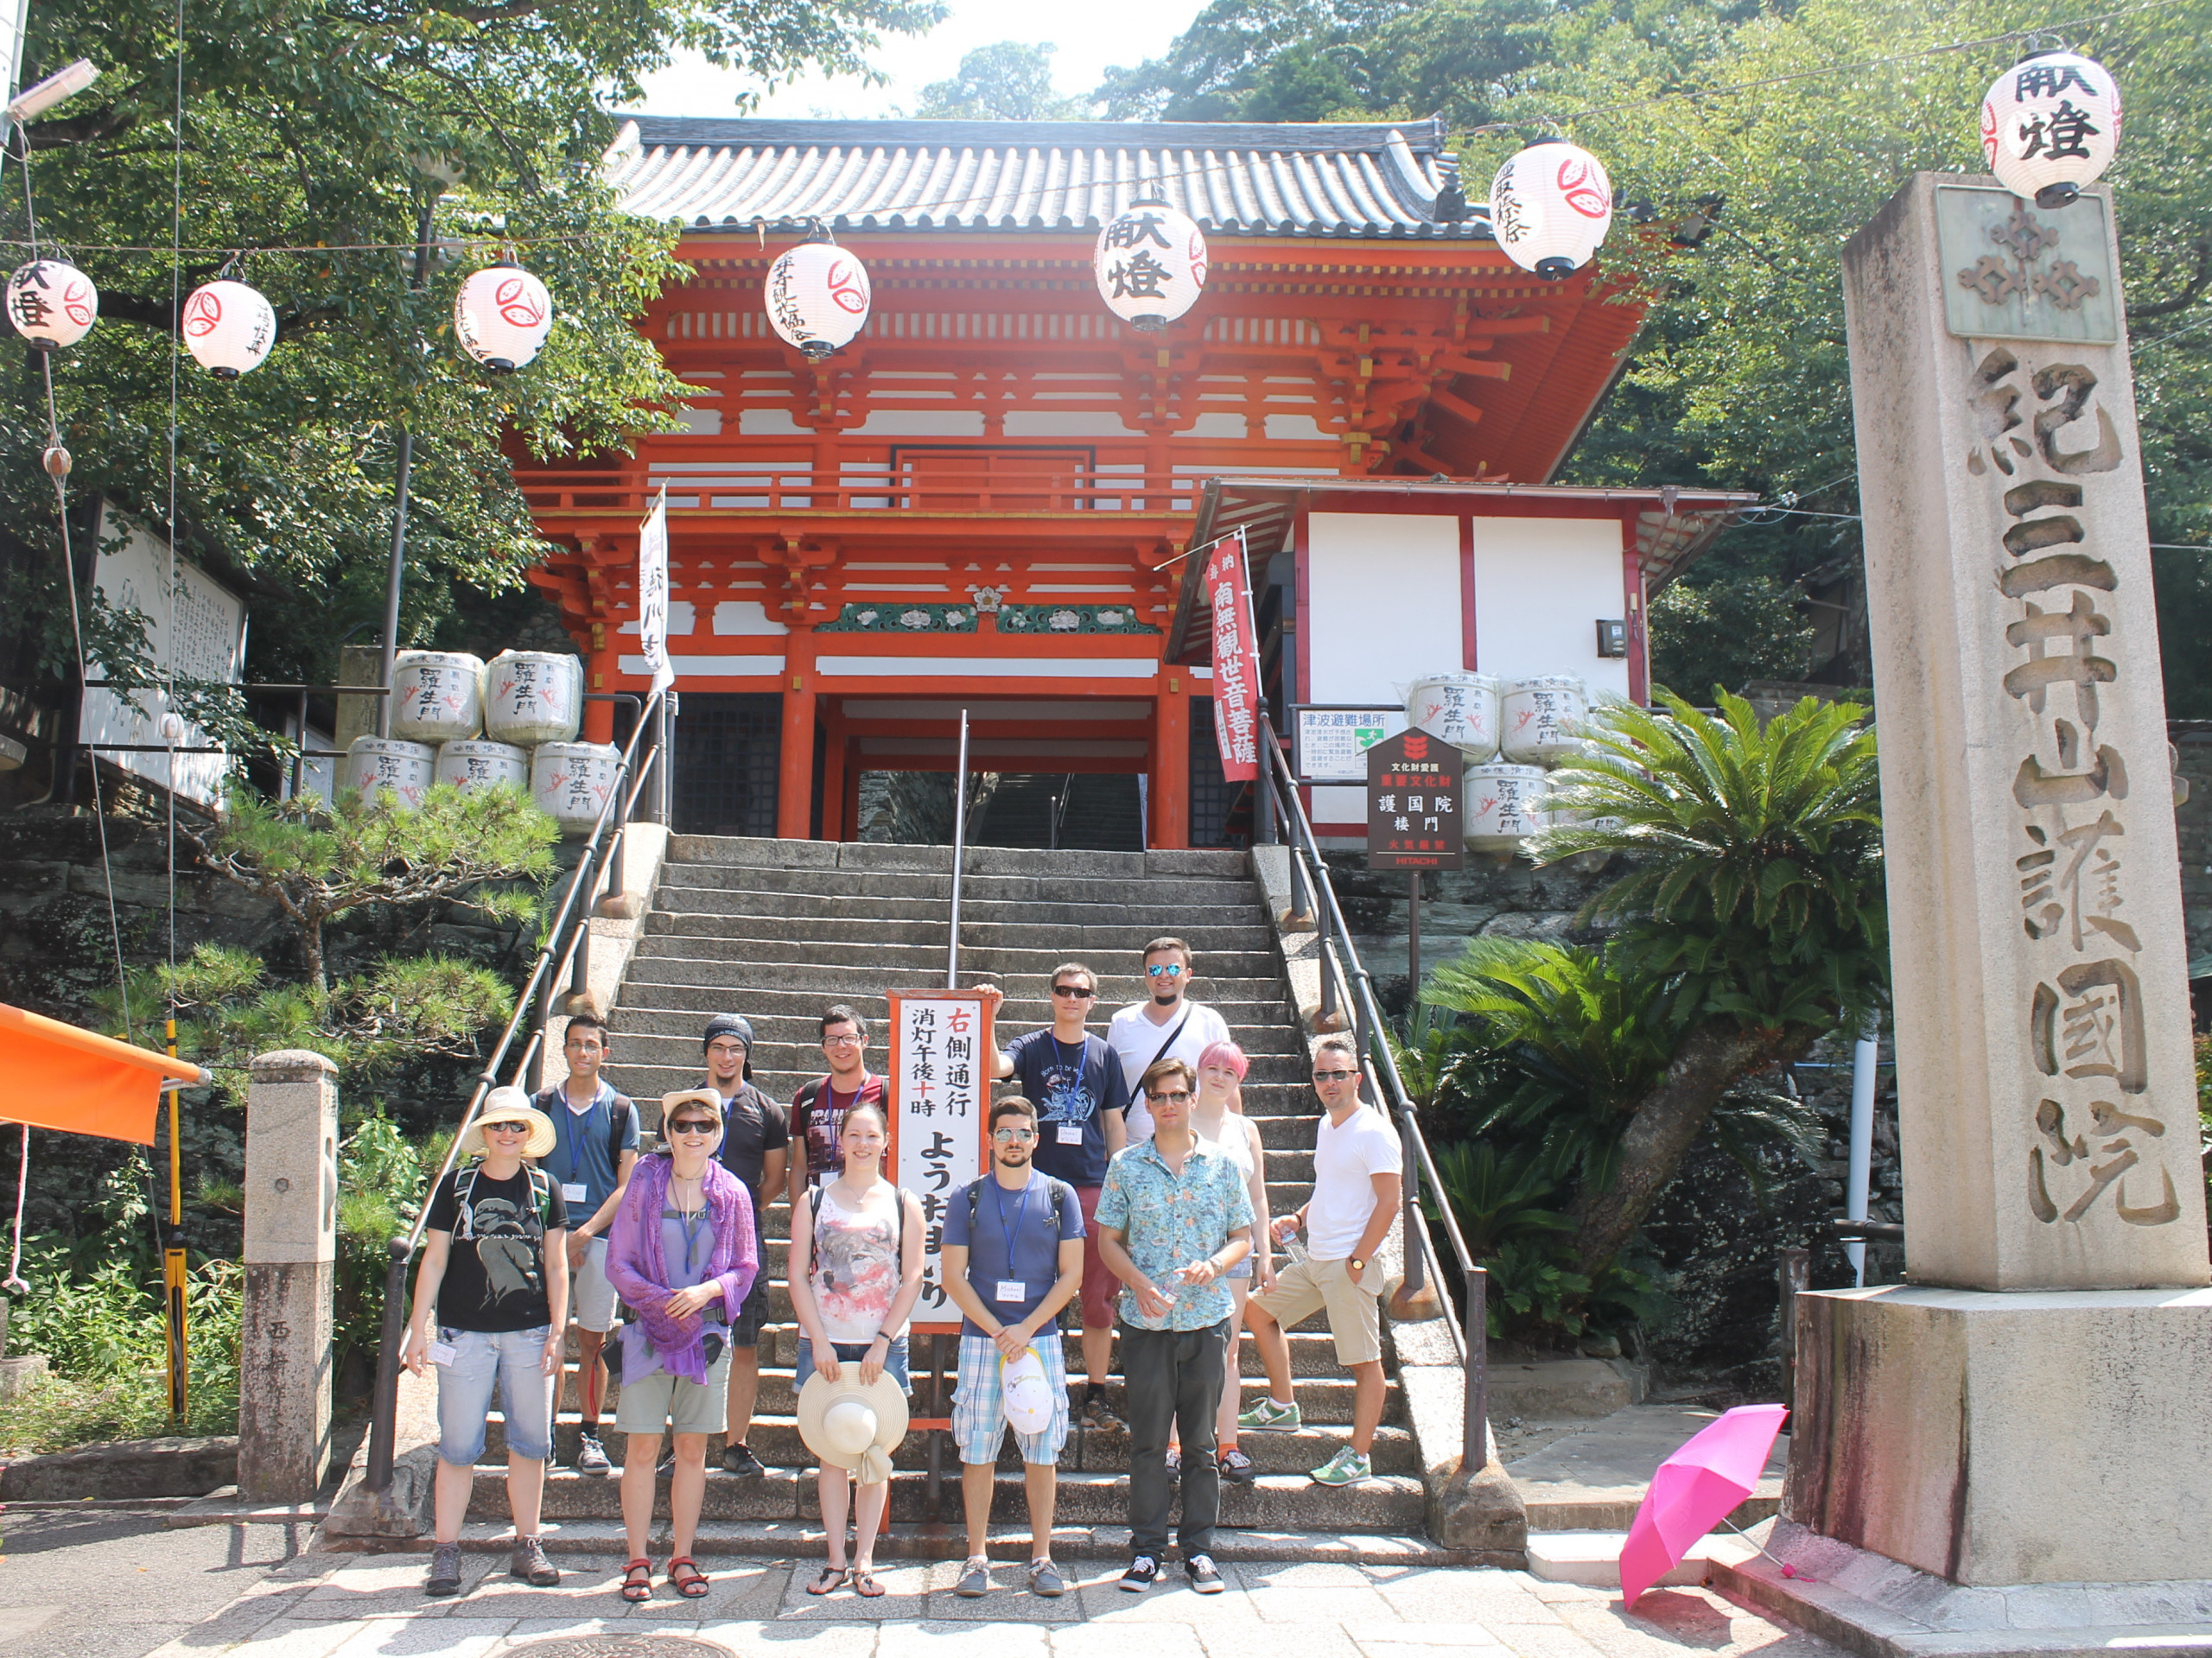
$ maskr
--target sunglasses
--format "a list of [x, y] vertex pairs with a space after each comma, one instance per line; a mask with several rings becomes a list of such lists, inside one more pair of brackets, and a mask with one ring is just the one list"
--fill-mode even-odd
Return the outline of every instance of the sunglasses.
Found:
[[1025, 1128], [1002, 1128], [994, 1131], [993, 1137], [996, 1141], [1002, 1143], [1014, 1143], [1032, 1140], [1036, 1138], [1036, 1130]]
[[1096, 996], [1096, 990], [1072, 985], [1056, 984], [1051, 988], [1052, 995], [1071, 999], [1090, 999]]
[[1317, 1070], [1313, 1073], [1313, 1078], [1317, 1083], [1341, 1082], [1355, 1078], [1360, 1074], [1355, 1070]]
[[487, 1134], [498, 1133], [528, 1134], [533, 1126], [526, 1122], [510, 1120], [501, 1120], [484, 1125], [484, 1132]]
[[1186, 1103], [1193, 1097], [1187, 1090], [1177, 1090], [1151, 1096], [1151, 1099], [1173, 1103]]
[[716, 1131], [719, 1124], [694, 1119], [671, 1123], [671, 1129], [672, 1134], [680, 1135], [698, 1134], [710, 1134]]
[[1179, 977], [1185, 971], [1184, 966], [1179, 963], [1148, 964], [1145, 969], [1148, 975], [1154, 977], [1166, 976]]

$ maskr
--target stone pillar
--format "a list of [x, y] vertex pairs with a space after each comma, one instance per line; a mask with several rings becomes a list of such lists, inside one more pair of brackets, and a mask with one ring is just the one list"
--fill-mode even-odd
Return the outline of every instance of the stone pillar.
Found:
[[1801, 1297], [1798, 1410], [1784, 1512], [1793, 1522], [1965, 1585], [2212, 1578], [2212, 1298], [2198, 1153], [2176, 836], [2138, 437], [2108, 191], [2045, 212], [1983, 181], [1919, 175], [1850, 243], [1843, 257], [1881, 757], [1910, 1286]]
[[245, 1270], [238, 1479], [241, 1501], [251, 1505], [296, 1504], [310, 1501], [321, 1481], [331, 1454], [334, 1288], [338, 1198], [338, 1100], [333, 1062], [310, 1051], [282, 1051], [252, 1060], [247, 1110], [243, 1256]]

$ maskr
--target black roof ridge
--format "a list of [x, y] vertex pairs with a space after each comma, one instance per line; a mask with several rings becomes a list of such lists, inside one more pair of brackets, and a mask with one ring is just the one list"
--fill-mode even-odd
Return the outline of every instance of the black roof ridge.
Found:
[[995, 149], [1061, 148], [1176, 149], [1340, 154], [1370, 153], [1386, 149], [1394, 132], [1418, 156], [1447, 155], [1448, 130], [1440, 117], [1363, 123], [1310, 123], [923, 120], [900, 118], [830, 120], [677, 116], [615, 112], [614, 120], [636, 125], [643, 145], [697, 148], [848, 144], [948, 146]]

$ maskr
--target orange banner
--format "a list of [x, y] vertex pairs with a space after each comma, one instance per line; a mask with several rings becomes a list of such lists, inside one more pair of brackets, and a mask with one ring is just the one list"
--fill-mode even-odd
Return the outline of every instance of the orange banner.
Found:
[[201, 1075], [199, 1066], [8, 1005], [0, 1003], [0, 1072], [10, 1083], [4, 1101], [0, 1101], [0, 1119], [77, 1134], [152, 1144], [162, 1079], [168, 1077], [196, 1083]]

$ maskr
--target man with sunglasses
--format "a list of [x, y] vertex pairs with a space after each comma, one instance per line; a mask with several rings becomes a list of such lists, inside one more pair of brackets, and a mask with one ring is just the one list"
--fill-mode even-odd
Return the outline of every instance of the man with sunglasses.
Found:
[[964, 1598], [982, 1596], [991, 1587], [985, 1548], [996, 1462], [1009, 1425], [1001, 1366], [1036, 1351], [1052, 1404], [1051, 1420], [1040, 1432], [1025, 1434], [1017, 1428], [1033, 1539], [1027, 1585], [1034, 1594], [1057, 1598], [1065, 1588], [1049, 1556], [1058, 1464], [1068, 1432], [1067, 1391], [1057, 1315], [1076, 1293], [1083, 1272], [1084, 1224], [1075, 1190], [1033, 1166], [1041, 1143], [1037, 1110], [1027, 1098], [1009, 1096], [991, 1108], [993, 1171], [951, 1196], [944, 1213], [943, 1278], [947, 1293], [963, 1312], [951, 1432], [961, 1458], [969, 1557], [955, 1591]]
[[1272, 1231], [1279, 1247], [1303, 1225], [1308, 1236], [1305, 1254], [1279, 1268], [1274, 1286], [1248, 1299], [1245, 1317], [1269, 1378], [1269, 1397], [1238, 1418], [1240, 1430], [1297, 1430], [1303, 1416], [1294, 1400], [1289, 1354], [1283, 1330], [1325, 1308], [1338, 1358], [1356, 1381], [1351, 1441], [1308, 1477], [1323, 1485], [1344, 1486], [1371, 1477], [1370, 1452], [1386, 1395], [1381, 1356], [1379, 1299], [1382, 1276], [1373, 1258], [1395, 1222], [1402, 1194], [1402, 1156], [1399, 1140], [1384, 1115], [1362, 1102], [1357, 1047], [1349, 1037], [1332, 1034], [1317, 1044], [1312, 1077], [1326, 1114], [1317, 1132], [1314, 1188], [1306, 1206], [1274, 1221]]
[[1070, 962], [1054, 969], [1051, 982], [1052, 1026], [1018, 1038], [996, 1056], [995, 1076], [1018, 1078], [1021, 1096], [1035, 1103], [1039, 1140], [1030, 1159], [1037, 1171], [1072, 1188], [1080, 1204], [1084, 1241], [1084, 1268], [1081, 1292], [1082, 1346], [1087, 1379], [1081, 1420], [1088, 1429], [1114, 1426], [1103, 1394], [1110, 1361], [1116, 1281], [1099, 1251], [1094, 1219], [1109, 1161], [1128, 1142], [1123, 1119], [1129, 1101], [1122, 1064], [1105, 1042], [1085, 1029], [1096, 1000], [1096, 976], [1081, 962]]
[[1130, 1101], [1125, 1121], [1128, 1141], [1134, 1144], [1153, 1134], [1153, 1119], [1141, 1083], [1147, 1071], [1165, 1058], [1182, 1059], [1195, 1077], [1198, 1058], [1215, 1043], [1232, 1040], [1228, 1026], [1217, 1010], [1187, 998], [1193, 975], [1193, 959], [1188, 945], [1178, 937], [1160, 937], [1146, 945], [1142, 957], [1147, 994], [1146, 999], [1120, 1010], [1111, 1018], [1107, 1039], [1119, 1057]]

